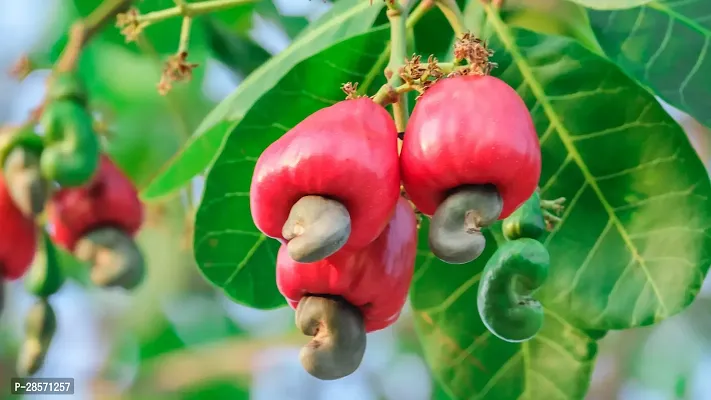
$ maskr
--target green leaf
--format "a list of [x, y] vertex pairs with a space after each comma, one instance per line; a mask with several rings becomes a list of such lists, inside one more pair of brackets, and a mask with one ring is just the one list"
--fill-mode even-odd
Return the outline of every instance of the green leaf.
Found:
[[[486, 13], [485, 37], [496, 52], [494, 74], [516, 88], [531, 111], [540, 138], [543, 157], [541, 184], [543, 198], [567, 197], [569, 202], [559, 225], [542, 239], [551, 253], [551, 272], [548, 281], [536, 295], [544, 306], [546, 317], [543, 329], [533, 340], [519, 344], [506, 343], [492, 336], [483, 325], [475, 308], [479, 275], [500, 239], [500, 232], [488, 232], [486, 253], [472, 263], [454, 266], [435, 260], [426, 247], [427, 224], [422, 227], [417, 270], [411, 290], [411, 299], [424, 351], [435, 376], [453, 399], [581, 399], [585, 396], [597, 350], [597, 342], [609, 329], [624, 329], [657, 322], [684, 309], [695, 297], [711, 263], [711, 211], [707, 205], [711, 189], [706, 172], [682, 130], [651, 96], [611, 63], [569, 38], [543, 35], [507, 26], [496, 14]], [[473, 1], [467, 11], [467, 16], [481, 6]]]
[[224, 129], [233, 125], [228, 122], [239, 121], [259, 99], [275, 87], [294, 66], [325, 49], [340, 40], [358, 35], [368, 30], [384, 5], [380, 3], [370, 6], [368, 2], [357, 0], [345, 0], [336, 4], [285, 50], [254, 71], [239, 87], [209, 114], [198, 128], [184, 148], [164, 169], [163, 174], [159, 175], [142, 193], [142, 198], [151, 199], [164, 196], [180, 188], [195, 176], [204, 170], [215, 157], [216, 151], [232, 129]]
[[422, 343], [425, 358], [442, 387], [452, 400], [467, 399], [496, 400], [519, 399], [582, 399], [586, 392], [597, 352], [597, 345], [594, 339], [552, 311], [547, 309], [543, 328], [532, 340], [522, 343], [505, 342], [492, 335], [480, 320], [476, 306], [479, 278], [486, 262], [497, 249], [496, 239], [490, 231], [485, 231], [487, 245], [484, 253], [476, 261], [462, 265], [449, 265], [435, 258], [428, 249], [427, 240], [428, 223], [424, 220], [420, 233], [417, 264], [410, 295], [417, 331]]
[[638, 86], [613, 64], [568, 38], [541, 35], [508, 27], [489, 13], [492, 48], [497, 49], [495, 74], [517, 89], [529, 107], [539, 133], [544, 160], [540, 187], [544, 198], [567, 197], [568, 203], [562, 222], [543, 240], [551, 253], [552, 265], [551, 278], [540, 295], [549, 309], [587, 329], [623, 329], [655, 323], [684, 309], [695, 297], [711, 263], [711, 208], [707, 207], [711, 189], [705, 169], [679, 125], [666, 113], [654, 97]]
[[568, 0], [581, 5], [588, 8], [600, 10], [616, 10], [627, 9], [639, 6], [648, 3], [652, 2], [654, 0]]
[[307, 116], [320, 109], [345, 99], [339, 87], [341, 82], [360, 80], [368, 72], [379, 56], [389, 37], [389, 31], [387, 26], [343, 41], [298, 64], [271, 90], [258, 100], [228, 137], [207, 175], [203, 197], [196, 216], [194, 242], [195, 257], [204, 276], [212, 283], [221, 288], [236, 302], [260, 309], [281, 307], [286, 303], [275, 285], [275, 261], [280, 242], [266, 237], [259, 232], [252, 221], [249, 206], [249, 190], [255, 162], [266, 147]]
[[601, 11], [590, 11], [589, 16], [591, 25], [600, 45], [608, 57], [617, 63], [629, 74], [671, 105], [689, 114], [706, 126], [711, 127], [711, 114], [708, 109], [711, 104], [711, 33], [711, 2], [703, 0], [677, 1], [662, 0], [649, 3], [643, 7], [627, 10], [605, 12]]
[[500, 11], [502, 19], [509, 25], [545, 34], [568, 36], [579, 40], [592, 50], [597, 48], [594, 36], [590, 28], [587, 17], [586, 9], [577, 4], [564, 0], [507, 0]]

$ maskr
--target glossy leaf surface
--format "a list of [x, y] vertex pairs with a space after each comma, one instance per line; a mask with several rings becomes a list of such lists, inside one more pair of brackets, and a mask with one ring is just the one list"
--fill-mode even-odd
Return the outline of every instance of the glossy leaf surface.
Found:
[[509, 27], [489, 11], [485, 26], [477, 27], [497, 52], [493, 60], [500, 65], [493, 73], [517, 89], [531, 111], [541, 142], [544, 159], [541, 185], [543, 198], [567, 197], [568, 203], [560, 224], [541, 239], [552, 254], [550, 278], [536, 296], [545, 308], [546, 318], [543, 329], [533, 340], [520, 344], [502, 342], [486, 331], [476, 311], [476, 294], [480, 272], [501, 238], [498, 231], [490, 235], [485, 254], [474, 262], [463, 266], [443, 264], [430, 255], [423, 240], [411, 298], [427, 359], [437, 378], [453, 399], [581, 399], [585, 397], [597, 350], [596, 342], [607, 330], [629, 328], [656, 323], [683, 310], [695, 297], [709, 268], [711, 211], [707, 204], [711, 189], [706, 172], [682, 130], [650, 95], [611, 63], [568, 38], [545, 35]]
[[589, 11], [590, 22], [600, 45], [608, 56], [632, 76], [657, 95], [670, 104], [694, 117], [707, 127], [711, 127], [711, 114], [709, 110], [711, 103], [711, 33], [711, 2], [700, 0], [683, 1], [675, 0], [658, 0], [633, 9], [610, 11]]

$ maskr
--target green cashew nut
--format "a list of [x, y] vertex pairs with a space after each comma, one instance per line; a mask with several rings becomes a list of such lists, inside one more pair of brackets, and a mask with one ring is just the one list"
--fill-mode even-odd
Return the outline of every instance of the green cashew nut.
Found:
[[531, 339], [543, 326], [544, 314], [541, 304], [532, 296], [548, 277], [550, 265], [550, 257], [547, 249], [538, 241], [527, 238], [516, 240], [507, 242], [500, 246], [487, 263], [483, 271], [478, 290], [478, 312], [485, 326], [497, 337], [510, 342], [521, 342]]
[[504, 220], [502, 226], [503, 235], [508, 240], [514, 240], [524, 238], [538, 239], [546, 232], [546, 225], [542, 208], [540, 195], [537, 189], [528, 200]]
[[28, 292], [38, 297], [45, 298], [55, 294], [62, 286], [65, 280], [65, 276], [61, 268], [59, 257], [57, 251], [48, 234], [43, 231], [41, 238], [41, 246], [39, 246], [32, 265], [25, 279], [25, 287]]
[[442, 261], [453, 264], [461, 264], [469, 262], [480, 256], [485, 249], [486, 241], [480, 229], [487, 227], [496, 222], [503, 208], [503, 202], [494, 185], [472, 185], [461, 187], [448, 196], [438, 207], [431, 219], [429, 234], [429, 245], [432, 253]]
[[121, 230], [113, 227], [103, 227], [94, 230], [83, 236], [77, 243], [74, 250], [74, 255], [80, 260], [92, 264], [90, 276], [93, 283], [101, 287], [119, 287], [129, 290], [133, 289], [141, 283], [145, 275], [145, 265], [142, 253], [132, 238]]
[[366, 335], [363, 317], [359, 310], [342, 299], [334, 296], [304, 296], [296, 308], [296, 324], [303, 333], [314, 338], [300, 351], [300, 360], [305, 370], [314, 377], [323, 380], [335, 380], [349, 375], [356, 371], [362, 361], [366, 346]]
[[59, 100], [48, 105], [41, 118], [40, 123], [44, 130], [47, 144], [41, 158], [40, 164], [42, 173], [48, 180], [55, 181], [64, 187], [77, 187], [86, 184], [94, 175], [97, 170], [100, 159], [100, 145], [99, 140], [94, 130], [92, 117], [82, 104], [67, 100]]
[[42, 176], [40, 170], [40, 159], [44, 146], [41, 138], [30, 131], [22, 131], [11, 134], [0, 146], [0, 162], [4, 179], [7, 183], [8, 192], [13, 201], [18, 208], [27, 218], [31, 219], [39, 215], [43, 211], [46, 201], [50, 195], [50, 185]]
[[291, 258], [297, 262], [308, 263], [324, 259], [342, 248], [349, 238], [351, 231], [351, 221], [349, 212], [344, 205], [337, 201], [319, 196], [304, 196], [292, 206], [288, 219], [282, 229], [282, 235], [288, 242], [287, 249]]
[[32, 306], [27, 315], [25, 322], [25, 338], [17, 362], [17, 372], [22, 376], [30, 376], [35, 374], [42, 366], [56, 329], [56, 316], [52, 307], [45, 298], [40, 300]]

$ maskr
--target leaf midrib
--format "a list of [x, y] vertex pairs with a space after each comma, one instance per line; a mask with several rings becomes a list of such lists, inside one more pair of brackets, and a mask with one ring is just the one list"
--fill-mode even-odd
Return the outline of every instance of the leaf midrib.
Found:
[[691, 18], [684, 15], [675, 10], [671, 7], [667, 5], [663, 4], [658, 1], [654, 1], [644, 5], [648, 7], [669, 15], [669, 17], [677, 19], [691, 28], [696, 30], [704, 36], [711, 37], [711, 29], [708, 29], [698, 23]]
[[611, 221], [616, 227], [626, 245], [630, 250], [634, 259], [640, 266], [660, 306], [664, 316], [668, 315], [668, 309], [662, 297], [656, 281], [652, 277], [643, 257], [639, 253], [621, 222], [615, 213], [613, 208], [606, 200], [605, 196], [574, 145], [570, 134], [556, 114], [543, 89], [538, 83], [530, 67], [516, 45], [514, 39], [499, 17], [489, 6], [484, 5], [489, 20], [498, 35], [508, 50], [514, 62], [531, 89], [549, 119], [551, 124], [555, 126], [566, 149], [579, 168], [585, 179], [597, 196]]

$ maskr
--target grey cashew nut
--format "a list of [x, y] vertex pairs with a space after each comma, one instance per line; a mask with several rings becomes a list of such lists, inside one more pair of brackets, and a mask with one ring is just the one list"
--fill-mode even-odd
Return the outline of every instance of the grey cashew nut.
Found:
[[3, 170], [9, 194], [15, 204], [22, 213], [22, 214], [31, 219], [39, 215], [43, 210], [50, 191], [50, 186], [47, 180], [42, 177], [40, 170], [40, 156], [34, 152], [21, 146], [16, 146], [11, 150], [6, 158]]
[[304, 196], [291, 207], [289, 216], [282, 230], [282, 235], [288, 242], [287, 247], [290, 257], [297, 262], [307, 263], [321, 260], [331, 255], [343, 247], [349, 238], [351, 230], [351, 221], [349, 212], [344, 205], [335, 200], [319, 196]]
[[74, 249], [74, 254], [79, 260], [90, 263], [92, 267], [90, 276], [93, 283], [102, 287], [121, 287], [128, 290], [133, 289], [141, 283], [145, 274], [145, 266], [143, 255], [132, 238], [120, 229], [112, 227], [101, 227], [86, 234], [78, 241]]
[[342, 378], [355, 372], [362, 362], [366, 346], [366, 334], [364, 320], [359, 310], [341, 298], [330, 296], [304, 296], [296, 308], [296, 325], [305, 335], [313, 336], [312, 340], [301, 349], [300, 356], [301, 362], [305, 370], [314, 377], [323, 380], [333, 380]]
[[480, 229], [489, 226], [496, 222], [501, 213], [504, 204], [494, 185], [467, 185], [459, 188], [447, 197], [438, 207], [431, 220], [429, 231], [429, 242], [430, 248], [434, 255], [445, 262], [453, 264], [462, 264], [472, 261], [481, 255], [486, 245], [486, 241]]

